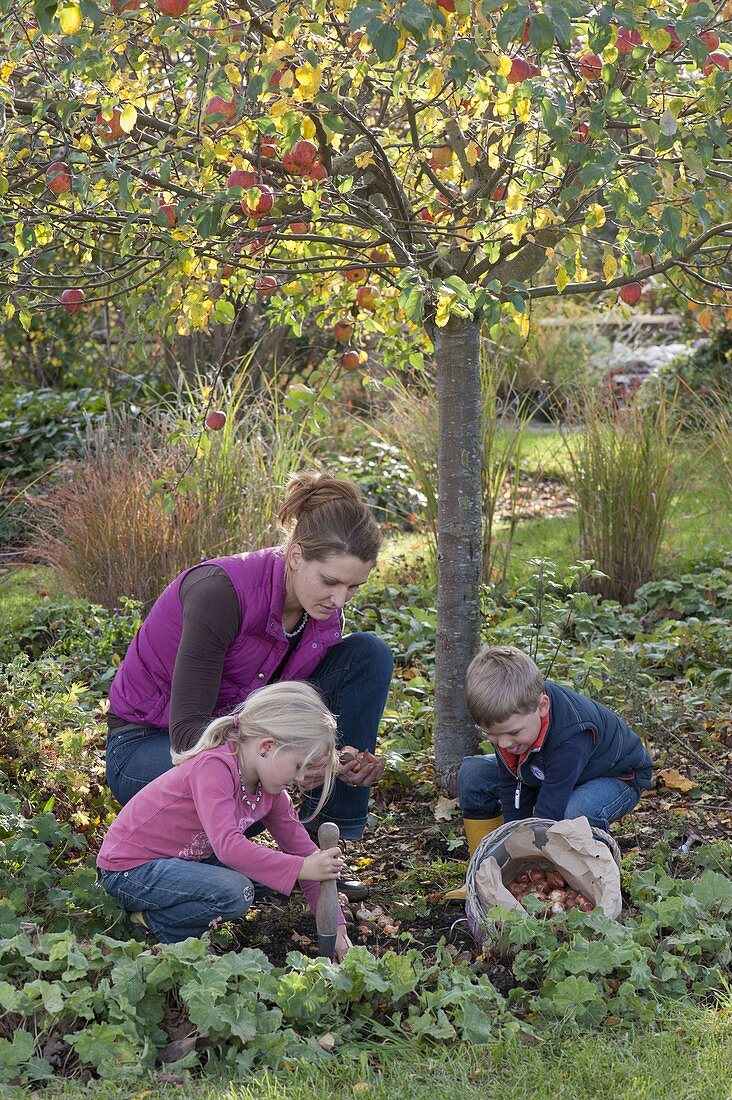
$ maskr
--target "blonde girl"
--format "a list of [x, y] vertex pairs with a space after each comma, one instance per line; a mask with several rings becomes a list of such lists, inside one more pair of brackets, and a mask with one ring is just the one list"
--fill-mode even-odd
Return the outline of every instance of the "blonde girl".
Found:
[[[321, 881], [338, 878], [344, 864], [338, 847], [320, 852], [295, 812], [287, 787], [297, 784], [314, 767], [322, 777], [322, 792], [312, 814], [316, 816], [331, 793], [336, 769], [336, 721], [315, 689], [305, 682], [282, 681], [255, 691], [231, 714], [214, 719], [190, 749], [173, 753], [174, 767], [145, 786], [127, 804], [108, 830], [97, 860], [101, 883], [132, 915], [133, 922], [143, 924], [162, 942], [175, 942], [205, 933], [213, 921], [239, 918], [253, 902], [256, 883], [289, 894], [299, 880], [314, 913]], [[267, 828], [281, 850], [268, 849], [243, 835], [257, 821]], [[342, 914], [335, 954], [339, 961], [350, 947]]]

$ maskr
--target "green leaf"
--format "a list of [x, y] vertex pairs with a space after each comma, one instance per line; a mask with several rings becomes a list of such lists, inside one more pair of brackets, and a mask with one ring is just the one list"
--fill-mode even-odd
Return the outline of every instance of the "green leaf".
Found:
[[532, 16], [530, 27], [530, 42], [540, 54], [550, 49], [553, 44], [555, 35], [555, 25], [552, 19], [544, 14], [539, 13]]
[[717, 911], [725, 913], [732, 913], [732, 880], [712, 870], [705, 870], [701, 876], [698, 882], [694, 884], [693, 892], [698, 901], [710, 912]]
[[520, 3], [505, 12], [501, 17], [496, 28], [496, 39], [502, 50], [506, 51], [510, 45], [521, 38], [530, 13], [528, 5]]
[[391, 61], [397, 53], [399, 38], [399, 31], [397, 27], [389, 23], [381, 22], [375, 30], [372, 23], [369, 29], [369, 38], [380, 61]]

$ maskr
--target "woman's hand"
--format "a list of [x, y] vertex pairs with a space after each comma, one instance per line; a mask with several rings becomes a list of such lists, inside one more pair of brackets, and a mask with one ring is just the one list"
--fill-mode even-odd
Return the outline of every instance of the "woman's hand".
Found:
[[386, 763], [384, 759], [378, 757], [366, 750], [360, 751], [349, 746], [345, 746], [340, 752], [338, 769], [337, 770], [338, 778], [347, 785], [353, 787], [370, 786], [380, 780], [383, 775]]
[[353, 945], [348, 935], [346, 925], [339, 925], [334, 950], [334, 958], [336, 962], [342, 962], [348, 952]]
[[304, 859], [301, 871], [298, 877], [305, 881], [325, 881], [339, 878], [343, 869], [343, 859], [341, 850], [337, 847], [316, 851]]
[[[370, 786], [380, 780], [384, 772], [386, 762], [370, 753], [366, 752], [359, 758], [356, 754], [360, 751], [350, 746], [345, 746], [339, 750], [339, 761], [336, 771], [337, 778], [350, 787]], [[300, 789], [307, 792], [321, 785], [324, 778], [324, 768], [316, 763], [310, 766], [299, 781]]]

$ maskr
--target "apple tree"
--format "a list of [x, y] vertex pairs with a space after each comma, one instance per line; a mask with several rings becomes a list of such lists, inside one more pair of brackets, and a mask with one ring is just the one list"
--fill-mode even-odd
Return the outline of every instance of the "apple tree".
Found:
[[730, 293], [732, 76], [729, 0], [599, 0], [286, 0], [0, 0], [0, 99], [4, 128], [0, 165], [0, 275], [6, 316], [27, 325], [36, 310], [120, 308], [162, 330], [189, 333], [231, 323], [253, 302], [296, 332], [315, 324], [337, 343], [340, 369], [359, 369], [367, 346], [391, 364], [420, 368], [424, 354], [434, 357], [440, 420], [437, 672], [435, 743], [438, 775], [447, 785], [477, 737], [461, 695], [465, 670], [478, 644], [481, 567], [479, 350], [482, 333], [529, 332], [532, 302], [539, 297], [617, 292], [635, 302], [649, 277], [669, 275], [696, 301], [720, 300]]

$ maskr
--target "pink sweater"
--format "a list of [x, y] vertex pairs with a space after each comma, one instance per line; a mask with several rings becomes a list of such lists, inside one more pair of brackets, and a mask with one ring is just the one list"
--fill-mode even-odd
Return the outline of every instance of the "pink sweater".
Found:
[[[97, 858], [98, 867], [112, 871], [127, 870], [157, 859], [174, 858], [201, 861], [215, 855], [222, 864], [286, 895], [290, 894], [300, 874], [305, 857], [318, 850], [297, 816], [288, 792], [272, 795], [263, 793], [256, 810], [251, 810], [243, 801], [235, 750], [230, 743], [202, 752], [163, 774], [139, 791], [123, 809], [108, 830]], [[261, 819], [282, 851], [276, 851], [254, 842], [243, 835], [245, 829]], [[302, 888], [314, 913], [321, 885], [317, 882], [302, 882]]]

